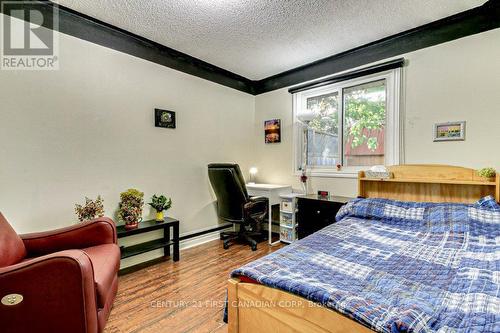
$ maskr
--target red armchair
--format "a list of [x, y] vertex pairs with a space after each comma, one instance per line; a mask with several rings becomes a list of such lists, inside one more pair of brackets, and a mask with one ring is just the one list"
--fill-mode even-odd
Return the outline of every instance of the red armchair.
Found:
[[[108, 218], [101, 218], [74, 226], [47, 232], [18, 235], [0, 212], [0, 299], [0, 333], [29, 333], [33, 332], [46, 333], [66, 332], [77, 333], [94, 333], [103, 331], [117, 291], [118, 283], [117, 274], [120, 262], [120, 251], [117, 245], [116, 228], [114, 222]], [[14, 298], [7, 296], [14, 294], [21, 295], [23, 300], [17, 304], [21, 297]]]

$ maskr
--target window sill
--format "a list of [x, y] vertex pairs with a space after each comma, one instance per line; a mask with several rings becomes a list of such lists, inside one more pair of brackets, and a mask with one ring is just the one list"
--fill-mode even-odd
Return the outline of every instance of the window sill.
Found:
[[[362, 170], [362, 169], [356, 170], [358, 169], [352, 170], [343, 170], [339, 171], [333, 170], [313, 170], [315, 169], [306, 172], [308, 177], [326, 178], [344, 178], [357, 179], [358, 177], [358, 172]], [[296, 170], [295, 175], [300, 177], [301, 173], [301, 172]]]

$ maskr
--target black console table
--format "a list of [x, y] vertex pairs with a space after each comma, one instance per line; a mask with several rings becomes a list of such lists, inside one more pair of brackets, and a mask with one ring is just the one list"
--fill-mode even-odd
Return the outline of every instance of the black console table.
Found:
[[347, 197], [333, 196], [323, 197], [316, 195], [303, 195], [297, 197], [297, 213], [296, 217], [298, 225], [298, 238], [301, 239], [335, 222], [335, 217], [339, 209], [352, 198]]
[[[145, 253], [157, 249], [163, 248], [164, 252], [164, 257], [159, 259], [165, 260], [165, 259], [171, 256], [171, 247], [173, 247], [173, 261], [179, 261], [180, 257], [179, 250], [179, 221], [170, 217], [166, 217], [161, 223], [154, 220], [151, 220], [140, 222], [138, 228], [127, 230], [124, 225], [117, 226], [117, 237], [121, 238], [163, 229], [163, 238], [161, 238], [125, 247], [121, 247], [121, 257], [122, 259]], [[159, 260], [155, 259], [134, 266], [125, 268], [121, 274], [127, 273], [158, 262]]]

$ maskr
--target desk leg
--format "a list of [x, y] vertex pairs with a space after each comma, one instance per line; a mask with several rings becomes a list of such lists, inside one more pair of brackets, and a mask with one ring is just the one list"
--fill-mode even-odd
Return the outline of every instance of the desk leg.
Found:
[[268, 216], [268, 241], [269, 245], [272, 245], [272, 205], [273, 204], [269, 203], [268, 208], [269, 209]]
[[272, 209], [273, 205], [271, 204], [269, 204], [269, 219], [268, 224], [269, 222], [268, 229], [268, 242], [270, 246], [274, 246], [280, 243], [280, 241], [279, 240], [275, 242], [272, 241]]

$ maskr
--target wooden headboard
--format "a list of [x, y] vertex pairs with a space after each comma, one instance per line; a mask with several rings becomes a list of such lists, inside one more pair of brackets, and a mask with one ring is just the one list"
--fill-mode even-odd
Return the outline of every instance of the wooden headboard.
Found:
[[363, 171], [359, 172], [358, 179], [358, 195], [367, 198], [383, 198], [407, 201], [430, 202], [447, 202], [472, 203], [485, 196], [490, 195], [494, 196], [498, 203], [500, 200], [500, 179], [499, 175], [492, 179], [485, 179], [480, 177], [474, 169], [460, 167], [441, 165], [397, 165], [386, 168], [393, 173], [394, 177], [390, 179], [380, 179], [366, 178]]

